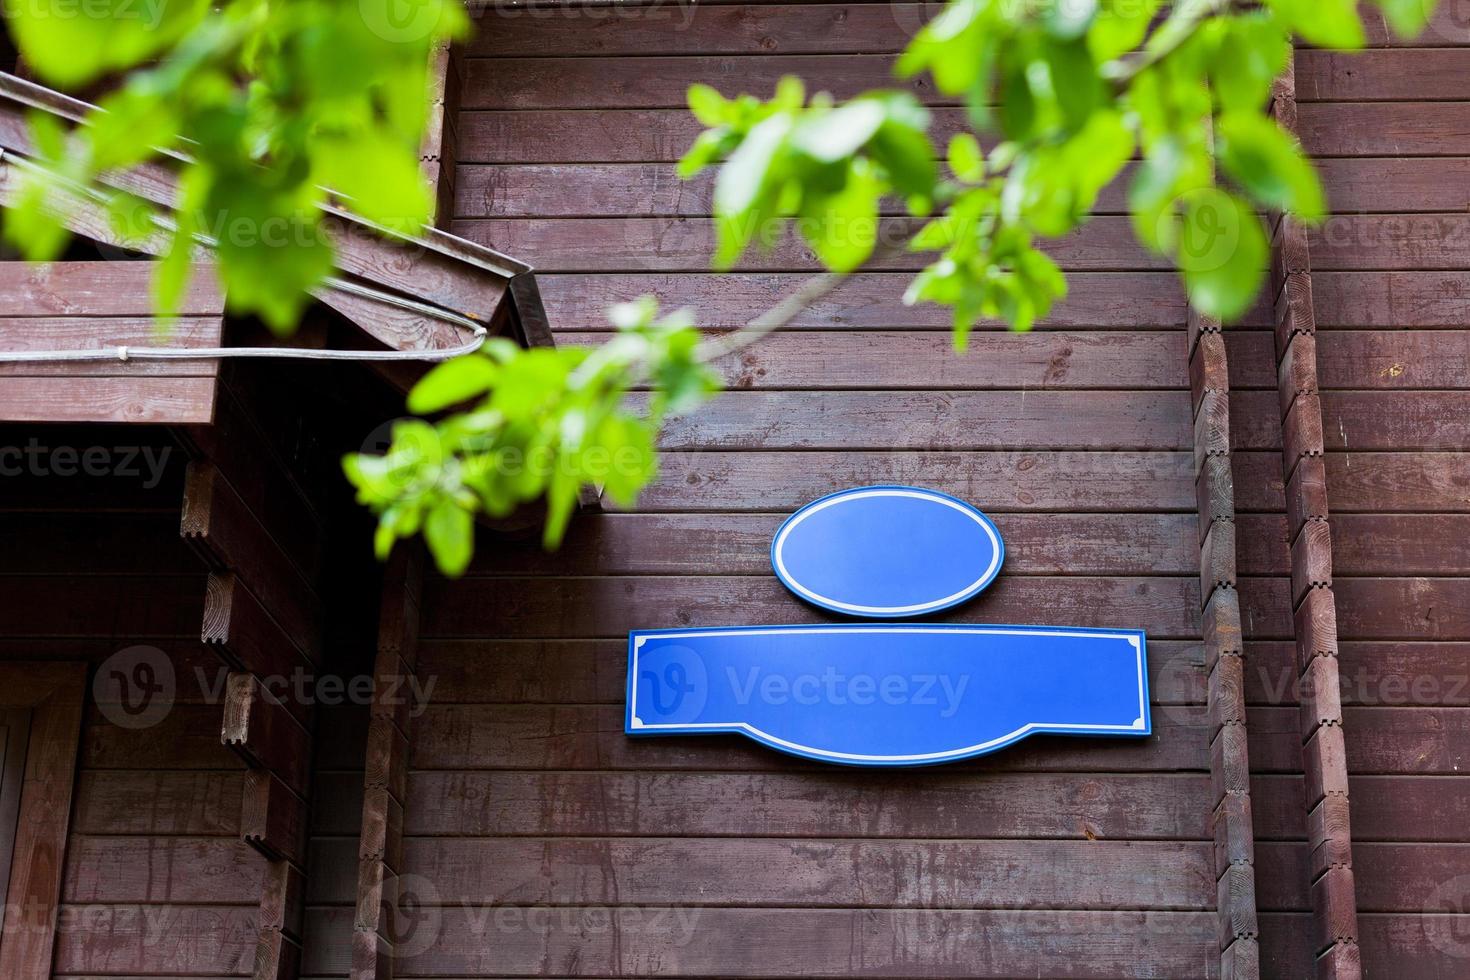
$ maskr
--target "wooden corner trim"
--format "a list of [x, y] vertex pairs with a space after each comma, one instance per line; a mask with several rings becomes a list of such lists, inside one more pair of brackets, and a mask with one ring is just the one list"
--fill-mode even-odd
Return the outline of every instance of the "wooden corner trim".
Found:
[[1228, 361], [1220, 324], [1189, 311], [1187, 352], [1193, 398], [1194, 463], [1198, 498], [1201, 632], [1204, 645], [1209, 713], [1211, 795], [1221, 975], [1258, 976], [1257, 907], [1253, 859], [1254, 843], [1244, 690], [1239, 599], [1235, 587], [1237, 553], [1230, 458]]
[[[1331, 962], [1336, 980], [1357, 980], [1361, 977], [1348, 813], [1349, 778], [1339, 696], [1335, 600], [1332, 589], [1332, 540], [1328, 513], [1309, 242], [1301, 223], [1284, 216], [1272, 244], [1271, 264], [1276, 287], [1278, 388], [1283, 446], [1283, 480], [1286, 486], [1291, 540], [1291, 573], [1303, 761], [1306, 785], [1306, 825], [1313, 859], [1309, 882], [1317, 936], [1312, 953]], [[1291, 59], [1274, 88], [1272, 104], [1277, 120], [1290, 131], [1295, 129], [1296, 111], [1294, 65]]]
[[51, 971], [87, 681], [87, 666], [82, 663], [7, 663], [3, 670], [8, 675], [1, 698], [10, 706], [29, 708], [32, 712], [31, 731], [18, 818], [3, 932], [0, 936], [0, 976], [17, 980], [48, 980]]

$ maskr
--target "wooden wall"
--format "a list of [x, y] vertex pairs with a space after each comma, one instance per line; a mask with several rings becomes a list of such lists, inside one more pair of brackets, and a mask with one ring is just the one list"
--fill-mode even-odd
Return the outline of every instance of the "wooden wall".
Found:
[[[397, 966], [398, 976], [733, 975], [1215, 976], [1219, 962], [1199, 607], [1199, 558], [1184, 303], [1171, 273], [1132, 243], [1118, 193], [1109, 193], [1099, 218], [1056, 251], [1072, 274], [1073, 297], [1035, 334], [978, 333], [967, 356], [953, 354], [943, 312], [898, 303], [912, 260], [861, 276], [782, 335], [721, 366], [733, 390], [667, 430], [663, 473], [635, 512], [580, 517], [562, 553], [488, 543], [466, 580], [429, 586], [419, 671], [437, 685], [416, 733], [406, 821], [405, 866], [433, 885], [440, 941]], [[767, 564], [769, 536], [788, 511], [830, 490], [879, 481], [928, 485], [968, 499], [994, 515], [1009, 545], [1006, 574], [954, 620], [1140, 626], [1150, 631], [1156, 735], [1144, 742], [1038, 739], [988, 759], [930, 770], [861, 773], [803, 763], [728, 737], [632, 742], [621, 733], [626, 630], [639, 627], [823, 621], [777, 584]], [[531, 261], [560, 342], [599, 340], [608, 302], [648, 292], [697, 307], [704, 327], [738, 327], [814, 268], [802, 245], [788, 242], [725, 276], [707, 272], [709, 182], [678, 183], [672, 165], [696, 131], [681, 103], [691, 81], [765, 92], [786, 71], [843, 95], [883, 83], [917, 6], [877, 4], [725, 5], [483, 17], [465, 63], [454, 231]], [[1254, 512], [1280, 506], [1278, 427], [1269, 314], [1228, 337], [1235, 397], [1249, 407], [1233, 437]], [[1291, 638], [1286, 584], [1267, 575], [1241, 587], [1248, 618], [1276, 638]], [[1285, 790], [1259, 801], [1255, 822], [1280, 839], [1300, 834], [1301, 805]], [[1252, 752], [1299, 760], [1294, 728]], [[638, 910], [643, 918], [606, 928], [608, 909]], [[555, 906], [546, 929], [527, 925], [526, 910]], [[648, 919], [669, 906], [685, 918]]]
[[1470, 29], [1450, 4], [1416, 47], [1379, 47], [1361, 57], [1298, 53], [1296, 79], [1300, 118], [1315, 120], [1307, 148], [1322, 155], [1333, 217], [1310, 241], [1333, 560], [1330, 577], [1336, 598], [1359, 928], [1365, 976], [1456, 977], [1470, 970], [1470, 673], [1470, 413], [1470, 321], [1463, 297], [1470, 288], [1470, 190], [1463, 176], [1470, 167], [1470, 140], [1448, 120], [1470, 117]]
[[[203, 568], [183, 543], [178, 532], [185, 454], [166, 432], [146, 427], [9, 426], [0, 431], [0, 447], [41, 448], [17, 475], [12, 454], [0, 479], [0, 657], [9, 660], [57, 659], [101, 664], [122, 648], [152, 646], [166, 656], [176, 680], [176, 703], [159, 723], [145, 727], [120, 726], [117, 704], [98, 704], [90, 691], [83, 726], [54, 967], [57, 976], [249, 976], [254, 954], [256, 913], [265, 861], [238, 839], [242, 767], [220, 741], [220, 705], [207, 703], [195, 670], [212, 682], [220, 675], [220, 660], [198, 641], [205, 589]], [[92, 451], [93, 474], [57, 475], [72, 468], [65, 450]], [[156, 473], [148, 460], [165, 462]]]

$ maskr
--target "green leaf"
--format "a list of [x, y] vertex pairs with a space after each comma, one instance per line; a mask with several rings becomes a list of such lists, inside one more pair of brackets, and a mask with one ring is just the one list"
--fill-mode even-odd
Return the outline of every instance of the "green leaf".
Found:
[[878, 206], [883, 187], [872, 175], [868, 167], [855, 164], [850, 170], [846, 184], [840, 192], [811, 199], [804, 210], [804, 220], [800, 224], [802, 232], [822, 263], [833, 272], [846, 273], [858, 268], [871, 254], [875, 244], [878, 228]]
[[983, 179], [985, 175], [985, 162], [984, 155], [978, 140], [969, 132], [960, 132], [952, 137], [948, 146], [947, 160], [951, 171], [962, 180], [974, 183]]
[[432, 205], [427, 182], [422, 179], [417, 146], [395, 140], [381, 129], [364, 127], [356, 130], [319, 133], [312, 148], [316, 167], [315, 182], [341, 194], [347, 207], [370, 220], [404, 233], [414, 233], [428, 220]]
[[441, 572], [450, 577], [459, 577], [466, 569], [472, 555], [474, 528], [472, 515], [451, 499], [445, 498], [439, 501], [429, 510], [423, 525], [425, 538]]
[[1098, 12], [1098, 0], [1053, 0], [1044, 7], [1043, 23], [1051, 36], [1060, 40], [1072, 41], [1080, 38], [1087, 32]]
[[1236, 197], [1216, 189], [1202, 189], [1187, 194], [1183, 202], [1183, 217], [1175, 257], [1184, 279], [1190, 302], [1199, 311], [1222, 321], [1233, 320], [1251, 307], [1265, 274], [1269, 247], [1260, 219], [1248, 204]]
[[793, 134], [792, 143], [803, 153], [822, 163], [834, 163], [847, 160], [868, 142], [883, 124], [886, 117], [885, 106], [876, 100], [858, 99], [820, 115], [798, 127]]
[[1383, 12], [1390, 26], [1399, 37], [1406, 39], [1416, 37], [1428, 23], [1437, 5], [1437, 0], [1373, 0]]
[[1230, 19], [1211, 61], [1210, 73], [1216, 96], [1223, 110], [1261, 111], [1266, 103], [1272, 82], [1283, 70], [1291, 42], [1279, 22], [1265, 14], [1250, 14]]
[[1294, 139], [1271, 120], [1255, 112], [1243, 111], [1223, 114], [1217, 122], [1216, 137], [1220, 163], [1229, 175], [1260, 204], [1293, 213], [1308, 221], [1319, 221], [1324, 216], [1325, 204], [1318, 176]]
[[713, 87], [703, 84], [694, 84], [689, 87], [687, 94], [689, 108], [697, 120], [706, 126], [713, 127], [725, 124], [729, 119], [729, 102]]
[[497, 365], [477, 354], [470, 354], [437, 365], [416, 384], [408, 396], [407, 406], [413, 413], [426, 414], [438, 411], [483, 395], [492, 388], [501, 372]]
[[762, 232], [773, 187], [778, 183], [771, 172], [787, 148], [787, 140], [792, 127], [792, 117], [784, 113], [767, 118], [755, 126], [721, 169], [714, 189], [714, 203], [719, 243], [715, 259], [717, 267], [729, 268], [758, 233]]
[[1098, 63], [1109, 61], [1137, 48], [1141, 43], [1161, 0], [1102, 0], [1088, 32], [1088, 45]]
[[1269, 5], [1301, 38], [1318, 47], [1350, 50], [1363, 47], [1366, 38], [1355, 0], [1268, 0]]
[[199, 22], [209, 8], [205, 0], [172, 0], [149, 5], [129, 0], [96, 0], [80, 5], [64, 0], [31, 0], [6, 7], [6, 19], [26, 63], [49, 83], [72, 90], [111, 70], [131, 66], [169, 48]]

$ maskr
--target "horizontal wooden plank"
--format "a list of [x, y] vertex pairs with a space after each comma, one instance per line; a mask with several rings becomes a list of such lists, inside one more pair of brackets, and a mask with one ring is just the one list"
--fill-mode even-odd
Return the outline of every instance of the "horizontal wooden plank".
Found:
[[[516, 975], [595, 976], [657, 973], [670, 976], [781, 976], [796, 972], [808, 976], [929, 976], [1014, 977], [1019, 965], [1026, 974], [1060, 978], [1110, 978], [1190, 975], [1206, 980], [1219, 976], [1213, 913], [1197, 912], [702, 909], [640, 908], [635, 927], [624, 916], [616, 930], [588, 925], [607, 921], [607, 908], [551, 915], [546, 927], [535, 910], [530, 920], [478, 914], [473, 910], [451, 907], [433, 915], [440, 939], [423, 953], [397, 960], [395, 977], [474, 976], [498, 971]], [[308, 950], [304, 970], [315, 973], [345, 973], [345, 949]], [[309, 910], [309, 918], [341, 918], [339, 910]], [[316, 922], [312, 927], [330, 934], [330, 923]]]
[[1470, 156], [1470, 102], [1414, 102], [1303, 103], [1298, 109], [1298, 134], [1305, 149], [1310, 156]]
[[[966, 352], [957, 353], [948, 332], [816, 332], [776, 334], [740, 352], [716, 360], [712, 365], [728, 388], [864, 389], [1057, 389], [1078, 388], [1146, 390], [1186, 388], [1185, 331], [1176, 328], [1165, 331], [1036, 332], [1023, 334], [992, 332], [972, 334]], [[1272, 334], [1265, 331], [1242, 331], [1232, 335], [1230, 367], [1234, 386], [1276, 389]], [[591, 347], [606, 341], [607, 333], [560, 333], [558, 343]]]
[[[223, 322], [220, 317], [198, 317], [177, 319], [164, 326], [151, 317], [51, 317], [45, 318], [0, 317], [0, 350], [20, 352], [91, 350], [105, 349], [112, 355], [122, 345], [135, 352], [152, 347], [212, 347], [221, 345]], [[115, 356], [99, 361], [0, 362], [0, 377], [53, 377], [91, 378], [99, 376], [136, 377], [214, 377], [218, 371], [217, 359], [178, 360], [122, 360]], [[76, 382], [81, 386], [93, 383], [89, 380]]]
[[[1467, 835], [1464, 828], [1470, 824], [1470, 776], [1442, 776], [1395, 775], [1353, 777], [1351, 781], [1353, 845], [1365, 842], [1415, 842], [1440, 843], [1463, 842]], [[1302, 776], [1295, 774], [1254, 775], [1251, 782], [1252, 805], [1257, 841], [1306, 841], [1305, 807]]]
[[1393, 515], [1339, 514], [1332, 517], [1333, 568], [1337, 576], [1384, 575], [1463, 575], [1470, 566], [1470, 518], [1465, 515]]
[[8, 513], [0, 525], [0, 573], [49, 574], [84, 571], [91, 574], [181, 573], [199, 570], [198, 558], [178, 539], [176, 513], [39, 512], [23, 516]]
[[230, 902], [253, 907], [258, 905], [266, 866], [258, 854], [238, 839], [219, 837], [206, 838], [74, 837], [69, 844], [62, 900], [73, 903], [221, 904]]
[[[1401, 774], [1424, 775], [1453, 775], [1465, 771], [1470, 749], [1470, 711], [1460, 708], [1389, 706], [1345, 707], [1342, 726], [1347, 748], [1347, 768], [1352, 777]], [[1252, 707], [1249, 716], [1250, 758], [1252, 773], [1301, 772], [1303, 763], [1299, 713], [1292, 707]]]
[[1406, 512], [1429, 511], [1470, 512], [1470, 458], [1462, 452], [1360, 452], [1338, 451], [1327, 454], [1328, 491], [1331, 510], [1334, 515], [1350, 511], [1379, 512]]
[[105, 835], [191, 835], [230, 836], [238, 834], [243, 781], [239, 771], [167, 771], [151, 770], [84, 772], [80, 775], [73, 809], [72, 830], [78, 834]]
[[8, 511], [105, 511], [148, 510], [177, 516], [187, 458], [167, 428], [140, 426], [123, 429], [90, 425], [0, 425], [0, 475], [4, 476], [6, 491], [4, 505]]
[[[735, 391], [726, 391], [709, 404], [666, 422], [659, 438], [662, 449], [922, 449], [1030, 449], [1193, 450], [1194, 439], [1189, 392], [1091, 391]], [[1466, 397], [1457, 392], [1422, 395], [1384, 427], [1382, 413], [1404, 397], [1394, 393], [1336, 393], [1325, 399], [1337, 430], [1329, 434], [1328, 447], [1345, 446], [1352, 432], [1356, 449], [1451, 448], [1470, 418], [1445, 417]], [[1279, 449], [1281, 432], [1275, 391], [1233, 391], [1229, 438], [1234, 450]]]
[[1398, 329], [1411, 323], [1415, 329], [1441, 328], [1465, 329], [1463, 310], [1470, 295], [1470, 274], [1452, 271], [1418, 272], [1345, 272], [1317, 271], [1313, 274], [1313, 298], [1318, 328], [1345, 327], [1388, 327]]
[[10, 377], [0, 388], [0, 420], [26, 422], [82, 422], [184, 424], [204, 424], [212, 419], [217, 380], [211, 377], [160, 377], [139, 375], [126, 377], [110, 376], [87, 377], [82, 383], [67, 377]]
[[[155, 307], [153, 280], [157, 265], [142, 261], [68, 261], [50, 263], [0, 262], [0, 315], [7, 317], [152, 317]], [[201, 265], [194, 270], [178, 303], [177, 315], [182, 317], [217, 316], [224, 310], [224, 297], [209, 267]]]
[[1360, 102], [1375, 101], [1464, 100], [1467, 93], [1461, 81], [1470, 67], [1470, 48], [1435, 47], [1415, 50], [1389, 49], [1350, 52], [1303, 49], [1295, 57], [1296, 96], [1299, 102], [1348, 101]]
[[1424, 214], [1356, 214], [1331, 216], [1320, 227], [1309, 229], [1307, 234], [1313, 268], [1324, 270], [1462, 270], [1467, 266], [1466, 247], [1470, 240], [1470, 215], [1451, 213], [1428, 213]]
[[[1450, 514], [1378, 514], [1342, 513], [1331, 515], [1333, 566], [1339, 576], [1457, 575], [1470, 566], [1470, 517]], [[1279, 575], [1290, 573], [1287, 523], [1283, 515], [1246, 514], [1238, 517], [1238, 561], [1242, 575]]]
[[[1358, 911], [1362, 913], [1424, 910], [1426, 897], [1433, 889], [1433, 883], [1470, 873], [1470, 844], [1368, 843], [1354, 842], [1353, 853]], [[1256, 859], [1259, 866], [1273, 868], [1272, 873], [1257, 875], [1257, 896], [1262, 911], [1311, 911], [1307, 885], [1311, 876], [1305, 844], [1274, 842], [1261, 842], [1256, 845]]]
[[[624, 733], [624, 711], [621, 705], [496, 705], [431, 705], [416, 729], [411, 765], [420, 770], [508, 769], [535, 770], [784, 772], [822, 768], [820, 764], [776, 753], [738, 736], [712, 736], [700, 738], [632, 739]], [[1144, 739], [1082, 740], [1063, 737], [1036, 737], [993, 758], [958, 764], [960, 771], [1007, 772], [1158, 772], [1208, 771], [1210, 728], [1201, 706], [1178, 710], [1162, 709], [1155, 711], [1154, 734]], [[1289, 746], [1293, 766], [1300, 763], [1295, 732]], [[1290, 709], [1265, 709], [1296, 714]]]
[[[219, 770], [243, 768], [243, 764], [221, 742], [221, 703], [210, 704], [181, 704], [173, 706], [156, 724], [132, 728], [112, 724], [94, 708], [90, 710], [80, 750], [81, 765], [89, 769], [147, 770]], [[194, 677], [177, 679], [179, 687], [196, 687]]]
[[565, 59], [533, 57], [465, 60], [465, 82], [460, 96], [464, 110], [509, 110], [657, 108], [685, 109], [687, 88], [693, 81], [711, 85], [729, 97], [745, 92], [769, 99], [783, 75], [801, 76], [812, 90], [828, 91], [841, 100], [875, 88], [907, 89], [926, 103], [956, 105], [958, 100], [938, 93], [927, 73], [904, 81], [893, 77], [894, 53], [881, 54], [817, 55], [779, 55], [725, 58], [700, 55], [665, 57], [626, 56]]
[[110, 905], [87, 908], [82, 915], [61, 916], [56, 935], [54, 970], [59, 975], [109, 974], [157, 970], [160, 975], [195, 974], [220, 975], [248, 975], [255, 953], [255, 908], [211, 905], [190, 906]]
[[[1420, 450], [1435, 451], [1456, 451], [1470, 445], [1470, 391], [1444, 391], [1400, 393], [1381, 391], [1337, 391], [1323, 393], [1321, 398], [1323, 433], [1327, 450], [1346, 452], [1366, 450], [1388, 452]], [[1329, 466], [1329, 496], [1332, 492], [1332, 470]], [[1256, 393], [1246, 393], [1245, 399]]]
[[[769, 542], [786, 514], [704, 514], [674, 515], [591, 513], [576, 521], [562, 546], [551, 553], [532, 540], [507, 541], [479, 552], [469, 574], [518, 576], [582, 574], [767, 574], [770, 570]], [[1006, 544], [1006, 574], [1172, 574], [1185, 575], [1198, 571], [1196, 518], [1183, 514], [1107, 515], [1103, 514], [999, 515], [994, 519]]]
[[1470, 638], [1470, 578], [1338, 578], [1332, 587], [1337, 597], [1337, 622], [1339, 636], [1350, 639], [1389, 639], [1456, 640]]
[[[1470, 930], [1470, 916], [1450, 911], [1460, 899], [1446, 898], [1443, 912], [1427, 914], [1421, 910], [1410, 914], [1358, 914], [1359, 947], [1362, 959], [1362, 976], [1390, 976], [1398, 980], [1437, 980], [1458, 975], [1463, 970], [1466, 930]], [[1318, 930], [1311, 913], [1271, 913], [1260, 916], [1262, 977], [1305, 977], [1313, 975], [1314, 964], [1310, 955]]]
[[1355, 330], [1324, 330], [1319, 327], [1316, 346], [1319, 383], [1322, 388], [1407, 390], [1425, 389], [1456, 390], [1470, 388], [1470, 373], [1463, 367], [1470, 359], [1470, 330], [1407, 330], [1385, 331]]
[[[665, 216], [708, 217], [713, 213], [712, 201], [716, 170], [711, 169], [684, 181], [678, 177], [674, 163], [603, 164], [576, 163], [499, 165], [467, 164], [456, 169], [454, 218]], [[1130, 163], [1120, 176], [1101, 191], [1092, 210], [1095, 214], [1127, 214], [1126, 189], [1135, 169]], [[903, 200], [889, 197], [879, 205], [884, 215], [907, 214]], [[546, 193], [553, 186], [557, 193]]]
[[[699, 218], [520, 218], [458, 219], [451, 224], [454, 233], [498, 250], [519, 255], [548, 272], [709, 271], [714, 250], [714, 226], [712, 220]], [[1100, 216], [1065, 238], [1045, 243], [1043, 250], [1067, 270], [1161, 270], [1171, 268], [1165, 258], [1148, 251], [1134, 240], [1130, 219], [1119, 216]], [[745, 271], [819, 270], [819, 264], [808, 243], [789, 227], [771, 250], [751, 249], [736, 266]], [[859, 224], [839, 232], [861, 240], [901, 245], [919, 227], [917, 219], [887, 218], [877, 225]], [[933, 260], [933, 255], [897, 251], [874, 260], [870, 267], [879, 271], [918, 270]], [[1426, 227], [1413, 239], [1431, 252], [1436, 248], [1433, 230]], [[1437, 215], [1398, 220], [1450, 225], [1457, 222], [1449, 216]], [[1455, 269], [1446, 243], [1439, 242], [1439, 263]], [[1339, 261], [1367, 261], [1355, 253], [1345, 251]], [[1423, 268], [1436, 265], [1423, 263], [1406, 267]], [[1339, 267], [1328, 261], [1323, 268]]]
[[[708, 216], [712, 213], [713, 169], [681, 181], [672, 162], [634, 163], [580, 163], [464, 164], [456, 170], [454, 218]], [[1325, 158], [1317, 164], [1331, 209], [1336, 212], [1433, 212], [1463, 210], [1470, 202], [1470, 157], [1391, 157]], [[1102, 191], [1092, 211], [1096, 214], [1127, 214], [1126, 194], [1133, 170], [1131, 165]], [[884, 201], [883, 214], [904, 214], [902, 201]]]
[[[1391, 157], [1328, 158], [1316, 161], [1330, 209], [1338, 213], [1361, 212], [1423, 212], [1464, 210], [1470, 203], [1470, 192], [1465, 187], [1470, 178], [1470, 159], [1463, 157]], [[1320, 291], [1320, 286], [1314, 282], [1314, 292]]]
[[185, 637], [198, 635], [204, 599], [204, 575], [151, 575], [105, 576], [65, 575], [40, 577], [19, 576], [0, 578], [0, 591], [7, 599], [6, 628], [11, 635], [58, 636], [104, 636], [130, 640], [136, 637], [162, 636]]
[[[770, 576], [721, 577], [633, 576], [616, 578], [469, 579], [433, 587], [425, 611], [422, 635], [440, 637], [468, 636], [593, 638], [621, 635], [630, 629], [724, 624], [734, 618], [742, 624], [831, 622], [833, 618], [801, 603]], [[1082, 626], [1133, 626], [1165, 639], [1198, 637], [1198, 577], [1156, 578], [1035, 577], [1005, 577], [953, 615], [957, 622], [1031, 622], [1045, 610], [1045, 621]], [[1280, 580], [1259, 580], [1267, 584], [1245, 595], [1262, 629], [1287, 629], [1284, 589]]]
[[916, 29], [933, 15], [933, 10], [920, 3], [892, 3], [682, 4], [620, 5], [599, 10], [590, 4], [567, 5], [558, 9], [532, 10], [491, 3], [470, 10], [478, 30], [465, 47], [468, 57], [699, 54], [744, 54], [865, 53], [898, 51]]
[[1203, 774], [1091, 775], [1031, 773], [983, 774], [945, 770], [874, 773], [829, 769], [816, 773], [668, 773], [428, 772], [410, 774], [405, 833], [411, 836], [581, 836], [890, 837], [921, 838], [1208, 839], [1208, 776]]
[[[969, 500], [993, 514], [1015, 511], [1194, 511], [1195, 503], [1192, 455], [1184, 452], [960, 451], [781, 451], [757, 450], [734, 453], [715, 451], [673, 451], [660, 454], [660, 473], [639, 498], [638, 509], [664, 511], [792, 510], [820, 496], [852, 486], [883, 483], [927, 486]], [[1280, 454], [1251, 454], [1248, 464], [1236, 463], [1280, 477]], [[1280, 489], [1273, 496], [1263, 494], [1259, 504], [1280, 506]]]
[[[610, 306], [640, 295], [653, 295], [669, 308], [690, 306], [703, 329], [737, 328], [796, 289], [809, 277], [800, 273], [660, 274], [559, 274], [538, 272], [537, 279], [554, 329], [585, 331], [611, 330], [606, 313]], [[1068, 275], [1069, 293], [1035, 329], [1084, 328], [1180, 328], [1185, 322], [1184, 293], [1173, 272], [1075, 272]], [[950, 310], [933, 304], [904, 305], [901, 298], [912, 276], [907, 273], [858, 273], [796, 317], [787, 329], [929, 329], [948, 333], [953, 325]], [[1270, 326], [1268, 310], [1263, 309], [1242, 323], [1258, 326]], [[979, 324], [979, 330], [1010, 331], [1001, 323]], [[1469, 276], [1464, 287], [1470, 296]]]
[[[1188, 392], [1062, 392], [1058, 391], [910, 392], [865, 391], [861, 392], [725, 392], [709, 405], [666, 423], [659, 442], [666, 449], [1018, 449], [1124, 449], [1183, 450], [1194, 446]], [[1340, 412], [1353, 408], [1351, 404], [1338, 407]], [[1435, 409], [1425, 405], [1424, 416]]]
[[[1075, 841], [853, 841], [755, 839], [462, 839], [418, 838], [407, 843], [408, 866], [434, 883], [442, 902], [508, 905], [701, 905], [715, 897], [741, 905], [799, 907], [1073, 909], [1095, 907], [1214, 909], [1215, 881], [1208, 844], [1183, 842]], [[1080, 865], [1090, 869], [1084, 877], [1072, 873]]]

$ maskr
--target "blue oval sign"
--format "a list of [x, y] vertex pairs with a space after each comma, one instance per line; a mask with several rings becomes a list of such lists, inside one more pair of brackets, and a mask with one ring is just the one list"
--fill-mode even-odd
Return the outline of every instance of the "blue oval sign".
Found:
[[902, 486], [871, 486], [837, 492], [802, 507], [782, 524], [771, 544], [772, 565], [779, 580], [801, 598], [829, 610], [868, 617], [907, 617], [945, 609], [966, 601], [984, 589], [998, 575], [1005, 551], [999, 533], [990, 519], [971, 505], [938, 491]]

